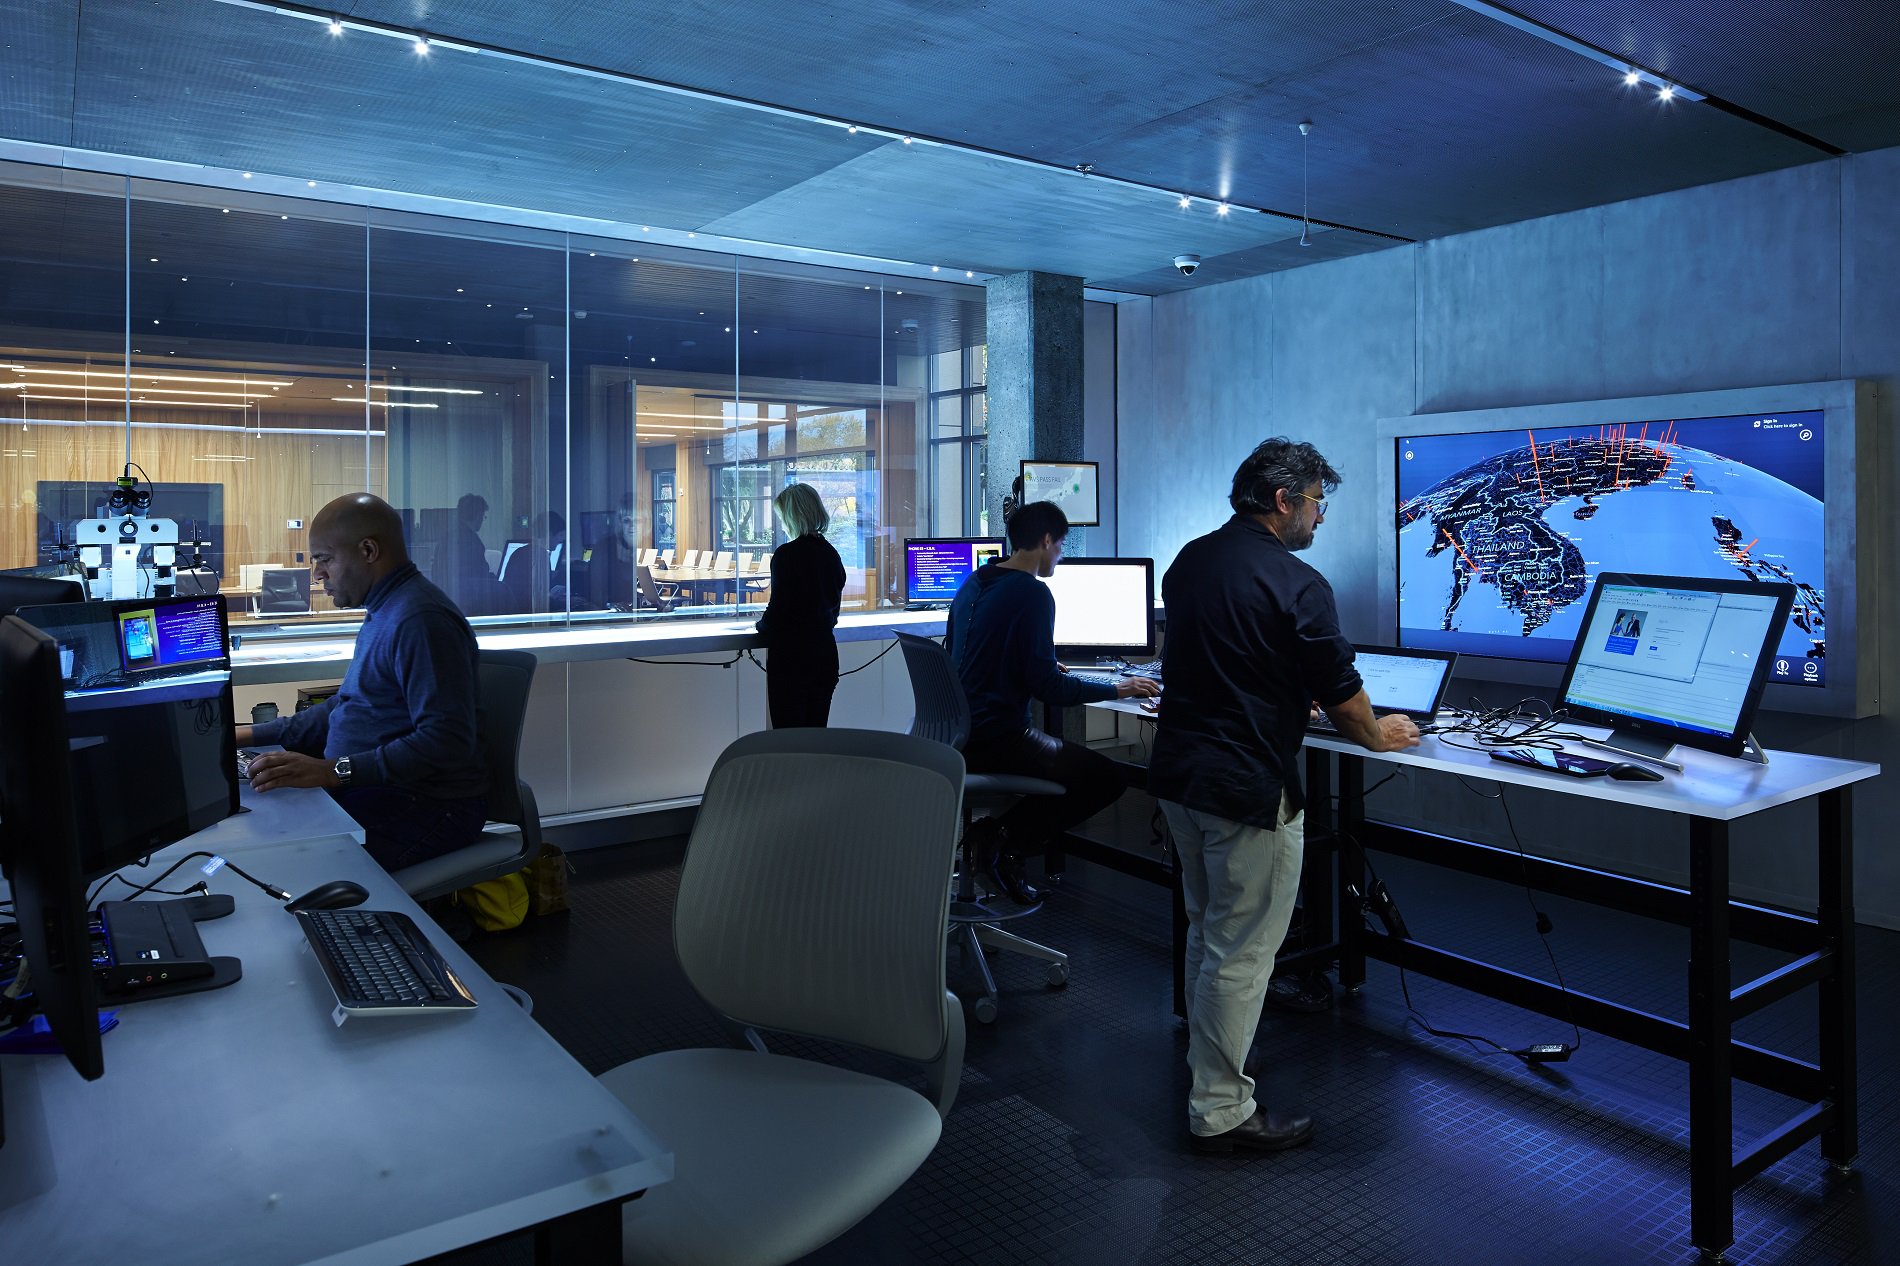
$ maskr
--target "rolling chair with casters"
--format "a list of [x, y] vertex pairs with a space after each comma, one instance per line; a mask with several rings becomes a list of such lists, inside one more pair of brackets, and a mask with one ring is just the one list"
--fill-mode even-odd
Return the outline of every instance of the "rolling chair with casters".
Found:
[[538, 807], [532, 789], [518, 777], [518, 756], [526, 708], [537, 660], [530, 651], [480, 650], [479, 663], [478, 740], [487, 777], [488, 819], [518, 827], [519, 836], [483, 834], [474, 844], [396, 871], [393, 877], [409, 896], [420, 902], [520, 870], [540, 855], [542, 840]]
[[[1018, 953], [1047, 963], [1047, 983], [1056, 988], [1068, 983], [1068, 955], [1003, 929], [999, 924], [1040, 910], [1041, 903], [1000, 909], [977, 895], [974, 860], [966, 851], [960, 863], [949, 919], [950, 934], [979, 973], [984, 992], [972, 1002], [972, 1011], [979, 1023], [993, 1023], [998, 1011], [998, 992], [984, 952], [986, 948]], [[972, 728], [968, 703], [948, 651], [934, 640], [896, 632], [904, 655], [916, 705], [910, 733], [961, 750]], [[1025, 795], [1062, 795], [1067, 791], [1060, 783], [1027, 776], [991, 773], [965, 773], [963, 806], [965, 839], [979, 805], [995, 813]]]
[[[747, 734], [723, 751], [713, 768], [682, 865], [673, 925], [676, 955], [690, 984], [753, 1049], [672, 1050], [638, 1059], [601, 1074], [598, 1080], [675, 1151], [675, 1177], [623, 1207], [623, 1256], [628, 1263], [764, 1266], [800, 1259], [848, 1230], [895, 1191], [933, 1151], [959, 1086], [965, 1038], [961, 1005], [945, 988], [943, 921], [963, 787], [962, 757], [939, 744], [880, 731], [802, 728]], [[878, 1076], [765, 1051], [760, 1029], [859, 1046], [924, 1066], [925, 1094]]]

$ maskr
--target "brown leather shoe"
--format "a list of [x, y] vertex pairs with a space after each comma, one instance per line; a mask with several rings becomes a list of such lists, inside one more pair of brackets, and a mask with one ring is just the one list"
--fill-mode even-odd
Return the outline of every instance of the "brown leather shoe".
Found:
[[1255, 1113], [1239, 1126], [1223, 1133], [1209, 1136], [1190, 1135], [1191, 1145], [1195, 1151], [1206, 1154], [1226, 1154], [1238, 1149], [1257, 1151], [1279, 1151], [1302, 1146], [1311, 1142], [1314, 1132], [1311, 1116], [1273, 1113], [1262, 1107], [1257, 1107]]

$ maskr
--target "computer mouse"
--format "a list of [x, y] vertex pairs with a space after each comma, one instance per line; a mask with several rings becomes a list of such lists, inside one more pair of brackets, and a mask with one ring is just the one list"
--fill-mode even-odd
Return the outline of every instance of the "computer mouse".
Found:
[[318, 909], [338, 909], [357, 906], [368, 898], [368, 891], [356, 882], [345, 880], [333, 880], [319, 885], [287, 903], [283, 908], [288, 912]]
[[1620, 781], [1644, 781], [1649, 782], [1662, 781], [1665, 775], [1648, 767], [1630, 763], [1615, 763], [1606, 771], [1609, 778]]

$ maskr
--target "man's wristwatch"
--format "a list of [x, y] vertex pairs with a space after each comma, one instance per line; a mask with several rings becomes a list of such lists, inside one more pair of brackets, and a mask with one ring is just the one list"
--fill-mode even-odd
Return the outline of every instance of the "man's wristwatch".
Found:
[[351, 757], [347, 755], [337, 759], [334, 763], [333, 772], [341, 785], [347, 785], [351, 782], [352, 774], [352, 768]]

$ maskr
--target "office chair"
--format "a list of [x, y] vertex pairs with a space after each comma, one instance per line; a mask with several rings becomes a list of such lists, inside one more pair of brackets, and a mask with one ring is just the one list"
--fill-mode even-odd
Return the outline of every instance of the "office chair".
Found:
[[[1037, 911], [1042, 904], [999, 909], [976, 894], [974, 860], [965, 848], [958, 872], [956, 895], [949, 912], [950, 936], [959, 943], [966, 963], [974, 962], [984, 993], [972, 1003], [973, 1014], [981, 1024], [994, 1021], [998, 1008], [997, 988], [984, 953], [985, 947], [1010, 951], [1046, 962], [1048, 984], [1058, 988], [1068, 981], [1068, 955], [1005, 930], [998, 924]], [[970, 734], [971, 718], [967, 700], [948, 651], [933, 640], [899, 632], [895, 635], [903, 651], [916, 705], [910, 734], [962, 749]], [[1025, 795], [1062, 795], [1067, 789], [1053, 781], [1018, 775], [967, 772], [964, 781], [964, 833], [966, 840], [979, 805], [993, 814]]]
[[[692, 987], [754, 1048], [674, 1050], [636, 1059], [598, 1077], [675, 1155], [675, 1177], [623, 1207], [623, 1254], [625, 1262], [765, 1266], [800, 1259], [849, 1229], [896, 1190], [932, 1152], [958, 1090], [965, 1039], [961, 1006], [945, 989], [943, 924], [963, 786], [962, 757], [940, 744], [883, 732], [805, 727], [743, 736], [720, 754], [707, 785], [681, 870], [673, 927], [676, 955]], [[760, 1028], [859, 1046], [924, 1066], [925, 1094], [883, 1078], [764, 1050]]]
[[263, 570], [256, 603], [257, 614], [297, 614], [310, 612], [309, 582], [310, 574], [307, 569]]
[[680, 603], [676, 587], [663, 587], [656, 583], [650, 567], [642, 564], [636, 564], [636, 583], [638, 599], [637, 608], [656, 610], [663, 613], [671, 611]]
[[518, 756], [527, 703], [537, 661], [531, 651], [481, 650], [479, 656], [478, 740], [487, 777], [488, 819], [517, 826], [519, 836], [485, 834], [471, 845], [399, 870], [392, 876], [411, 897], [420, 902], [483, 881], [513, 873], [538, 857], [543, 843], [534, 791], [518, 777]]

